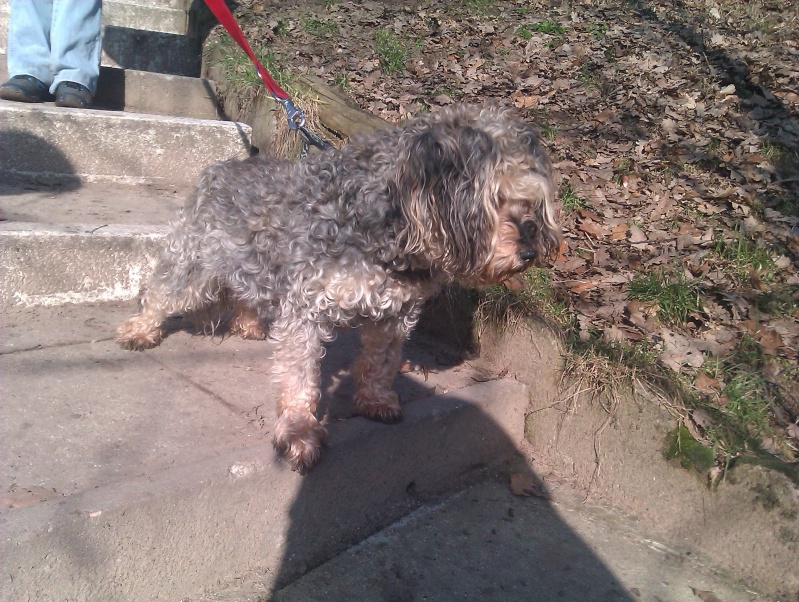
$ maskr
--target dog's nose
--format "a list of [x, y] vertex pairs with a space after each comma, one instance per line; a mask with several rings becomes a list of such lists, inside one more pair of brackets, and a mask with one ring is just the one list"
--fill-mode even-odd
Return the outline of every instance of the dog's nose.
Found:
[[534, 250], [528, 247], [522, 248], [519, 253], [519, 256], [522, 261], [527, 262], [531, 261], [536, 258], [536, 254]]

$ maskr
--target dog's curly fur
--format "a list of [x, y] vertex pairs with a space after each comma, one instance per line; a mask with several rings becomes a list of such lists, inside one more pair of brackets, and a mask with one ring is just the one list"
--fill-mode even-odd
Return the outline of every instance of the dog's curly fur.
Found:
[[320, 397], [320, 366], [324, 342], [333, 339], [335, 326], [361, 326], [363, 349], [352, 370], [356, 387], [354, 412], [387, 423], [401, 419], [401, 408], [392, 384], [400, 364], [402, 343], [415, 325], [424, 302], [445, 283], [456, 279], [471, 284], [500, 281], [551, 255], [559, 246], [560, 232], [552, 216], [553, 179], [551, 165], [534, 129], [504, 109], [459, 106], [422, 116], [396, 128], [356, 137], [341, 149], [319, 153], [298, 164], [257, 157], [213, 165], [204, 172], [195, 193], [172, 228], [150, 284], [141, 300], [141, 312], [117, 329], [117, 341], [125, 348], [139, 350], [159, 345], [164, 335], [163, 324], [169, 315], [206, 310], [222, 297], [232, 306], [231, 330], [251, 339], [268, 336], [276, 342], [275, 371], [281, 390], [273, 442], [297, 470], [304, 471], [316, 464], [327, 431], [314, 414]]

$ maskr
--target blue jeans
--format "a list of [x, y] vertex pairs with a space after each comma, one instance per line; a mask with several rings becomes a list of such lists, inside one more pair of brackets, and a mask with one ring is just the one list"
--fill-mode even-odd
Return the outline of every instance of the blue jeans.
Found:
[[63, 81], [69, 81], [85, 85], [94, 95], [99, 74], [101, 46], [101, 0], [10, 0], [10, 18], [8, 31], [7, 58], [9, 76], [30, 75], [44, 82], [53, 94], [58, 84]]

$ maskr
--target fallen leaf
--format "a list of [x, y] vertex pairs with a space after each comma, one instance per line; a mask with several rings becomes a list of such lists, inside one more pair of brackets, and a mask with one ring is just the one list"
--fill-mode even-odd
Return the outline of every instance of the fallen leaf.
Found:
[[772, 329], [762, 331], [758, 339], [761, 345], [763, 352], [767, 355], [777, 355], [778, 349], [784, 345], [782, 338], [776, 330]]
[[697, 368], [701, 367], [704, 363], [704, 356], [694, 342], [686, 337], [677, 333], [663, 331], [662, 336], [664, 340], [664, 350], [660, 356], [661, 361], [667, 366], [678, 373], [683, 365], [687, 365]]
[[580, 230], [598, 238], [604, 237], [607, 233], [605, 228], [601, 225], [589, 219], [585, 219], [579, 226]]
[[694, 387], [700, 392], [707, 395], [716, 394], [722, 390], [723, 386], [721, 382], [703, 372], [700, 372], [694, 382]]
[[714, 593], [710, 591], [701, 590], [691, 587], [692, 592], [704, 602], [722, 602]]
[[704, 409], [699, 408], [692, 411], [691, 416], [692, 420], [700, 427], [704, 429], [713, 424], [713, 421], [708, 413]]

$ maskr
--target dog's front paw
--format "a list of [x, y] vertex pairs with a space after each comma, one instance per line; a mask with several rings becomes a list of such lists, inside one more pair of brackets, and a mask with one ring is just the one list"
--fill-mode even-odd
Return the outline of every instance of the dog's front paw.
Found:
[[163, 341], [164, 335], [164, 330], [160, 327], [152, 327], [143, 323], [138, 316], [129, 319], [121, 326], [117, 329], [115, 338], [116, 342], [126, 349], [131, 350], [140, 351], [158, 346]]
[[289, 415], [286, 411], [278, 420], [273, 441], [274, 448], [291, 464], [292, 469], [302, 474], [306, 474], [318, 462], [323, 444], [327, 437], [327, 431], [312, 414], [298, 417]]
[[388, 424], [396, 423], [402, 420], [402, 412], [397, 394], [392, 390], [378, 392], [371, 390], [360, 390], [355, 395], [353, 407], [354, 412], [369, 419], [374, 420]]

